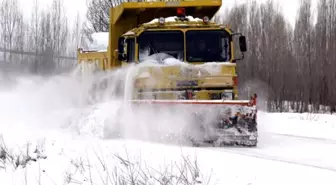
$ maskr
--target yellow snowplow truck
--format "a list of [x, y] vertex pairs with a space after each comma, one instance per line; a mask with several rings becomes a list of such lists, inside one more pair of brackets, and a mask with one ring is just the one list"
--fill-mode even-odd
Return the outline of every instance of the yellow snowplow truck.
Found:
[[[78, 62], [82, 64], [95, 64], [100, 70], [107, 71], [117, 69], [132, 65], [139, 66], [137, 70], [133, 71], [132, 94], [127, 101], [131, 103], [132, 112], [142, 111], [148, 108], [157, 112], [170, 112], [188, 117], [189, 121], [193, 126], [185, 132], [185, 136], [196, 146], [207, 145], [216, 146], [233, 145], [256, 146], [258, 137], [256, 117], [257, 113], [256, 104], [256, 94], [245, 100], [239, 100], [236, 66], [236, 62], [243, 59], [247, 49], [245, 36], [232, 30], [228, 27], [210, 21], [220, 8], [223, 0], [195, 0], [165, 1], [161, 0], [148, 2], [124, 2], [110, 9], [110, 18], [108, 38], [108, 45], [106, 50], [78, 50]], [[237, 52], [241, 56], [236, 58]], [[126, 109], [125, 114], [131, 112]]]

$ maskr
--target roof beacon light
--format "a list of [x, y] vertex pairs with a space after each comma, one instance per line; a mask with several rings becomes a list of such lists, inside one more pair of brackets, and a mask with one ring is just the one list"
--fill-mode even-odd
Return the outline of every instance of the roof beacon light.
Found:
[[186, 14], [185, 9], [186, 8], [177, 8], [177, 16], [180, 17], [185, 17]]
[[164, 17], [160, 17], [159, 19], [159, 23], [162, 24], [166, 23], [165, 22], [165, 18]]
[[203, 17], [203, 21], [204, 23], [208, 23], [209, 22], [209, 18], [210, 17], [207, 16]]

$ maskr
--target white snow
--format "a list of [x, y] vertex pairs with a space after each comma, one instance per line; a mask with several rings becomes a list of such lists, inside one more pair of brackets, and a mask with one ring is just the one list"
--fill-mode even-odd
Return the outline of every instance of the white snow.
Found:
[[[336, 143], [336, 115], [324, 114], [317, 114], [305, 113], [301, 114], [291, 113], [270, 113], [262, 116], [260, 121], [267, 123], [264, 128], [266, 132], [267, 131], [274, 133], [290, 135], [305, 137], [314, 138], [334, 140]], [[273, 121], [274, 118], [277, 121]], [[286, 129], [290, 127], [290, 130]]]
[[149, 56], [148, 55], [146, 52], [142, 52], [138, 55], [142, 56], [140, 58], [140, 66], [153, 66], [162, 67], [162, 65], [169, 66], [173, 66], [177, 65], [184, 66], [191, 66], [181, 60], [174, 58], [168, 54], [164, 53], [159, 53], [153, 54]]
[[[148, 52], [149, 51], [145, 50], [139, 53], [140, 59], [140, 61], [139, 68], [144, 67], [155, 67], [159, 70], [162, 66], [169, 66], [180, 67], [181, 71], [184, 71], [189, 69], [198, 70], [198, 75], [201, 76], [211, 75], [214, 76], [218, 76], [222, 75], [223, 66], [224, 67], [229, 66], [233, 66], [237, 65], [235, 63], [227, 62], [206, 62], [208, 63], [194, 65], [194, 64], [187, 63], [181, 60], [174, 58], [168, 54], [164, 53], [157, 53], [149, 56]], [[140, 76], [144, 76], [148, 77], [149, 75], [148, 71], [144, 71], [143, 74], [138, 75]]]
[[93, 40], [91, 43], [89, 40], [84, 41], [88, 43], [85, 44], [88, 45], [88, 48], [85, 48], [85, 50], [97, 51], [102, 52], [106, 52], [108, 48], [109, 34], [108, 32], [96, 32], [91, 35], [91, 36]]
[[[199, 21], [203, 22], [203, 20], [202, 19], [191, 16], [186, 16], [186, 18], [187, 18], [189, 22], [201, 22]], [[165, 23], [172, 22], [177, 22], [178, 17], [176, 16], [172, 16], [164, 18], [165, 19]], [[151, 22], [144, 23], [145, 25], [150, 24], [154, 24], [159, 22], [159, 18], [156, 18], [150, 21]]]
[[[205, 183], [210, 177], [210, 184], [259, 185], [278, 184], [303, 184], [308, 185], [322, 184], [326, 185], [335, 184], [336, 166], [336, 138], [335, 115], [294, 114], [266, 113], [261, 111], [258, 117], [260, 136], [260, 142], [257, 148], [194, 148], [189, 146], [175, 145], [128, 139], [109, 139], [104, 137], [104, 129], [106, 123], [112, 124], [118, 113], [118, 109], [123, 106], [127, 108], [123, 98], [109, 95], [117, 89], [115, 85], [109, 88], [102, 101], [96, 101], [90, 100], [92, 83], [95, 79], [103, 80], [109, 77], [114, 84], [123, 79], [126, 87], [132, 83], [132, 71], [136, 70], [133, 65], [128, 68], [103, 76], [80, 78], [75, 75], [64, 75], [46, 79], [41, 77], [14, 77], [15, 83], [9, 88], [3, 87], [0, 91], [0, 134], [4, 140], [0, 139], [0, 184], [41, 184], [45, 185], [64, 184], [81, 184], [85, 185], [98, 184], [114, 184], [116, 175], [120, 179], [132, 173], [140, 173], [151, 174], [155, 176], [172, 173], [179, 177], [178, 170], [185, 161], [182, 156], [189, 157], [192, 163], [196, 157], [200, 175], [197, 179]], [[124, 128], [129, 136], [141, 135], [150, 137], [156, 134], [152, 131], [161, 127], [161, 133], [167, 133], [169, 128], [177, 132], [184, 123], [174, 123], [178, 119], [172, 115], [166, 114], [146, 113], [143, 118], [146, 122], [133, 118], [131, 109], [128, 117], [133, 123]], [[15, 168], [16, 161], [20, 161], [19, 167]], [[151, 178], [147, 184], [155, 184]], [[129, 98], [129, 89], [124, 92]], [[32, 158], [22, 158], [28, 155]], [[27, 150], [27, 142], [30, 146]]]

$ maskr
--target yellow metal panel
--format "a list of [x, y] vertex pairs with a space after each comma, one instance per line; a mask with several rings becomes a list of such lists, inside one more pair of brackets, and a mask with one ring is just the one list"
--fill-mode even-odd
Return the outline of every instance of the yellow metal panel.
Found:
[[236, 65], [234, 64], [230, 65], [223, 65], [221, 69], [221, 74], [229, 74], [233, 76], [236, 74], [235, 71]]
[[108, 69], [108, 57], [107, 52], [84, 52], [78, 51], [77, 58], [78, 56], [78, 63], [86, 62], [90, 63], [95, 62], [97, 62], [100, 69], [105, 70], [107, 67]]
[[204, 91], [199, 91], [195, 93], [195, 94], [196, 97], [194, 98], [199, 99], [210, 99], [209, 96], [208, 92]]
[[211, 18], [217, 13], [222, 4], [222, 0], [183, 0], [179, 1], [167, 1], [145, 2], [125, 2], [115, 7], [110, 9], [109, 41], [109, 59], [112, 63], [110, 65], [115, 66], [121, 65], [117, 61], [116, 57], [114, 53], [117, 48], [118, 38], [125, 32], [132, 29], [138, 25], [151, 21], [154, 17], [166, 17], [176, 15], [176, 7], [186, 7], [186, 14], [196, 17], [202, 17], [207, 16]]
[[179, 1], [168, 1], [134, 2], [125, 2], [113, 8], [114, 12], [112, 19], [113, 24], [117, 23], [121, 17], [128, 17], [130, 16], [134, 18], [139, 20], [138, 24], [142, 24], [151, 20], [155, 17], [165, 17], [169, 16], [176, 15], [176, 7], [182, 7], [186, 8], [186, 13], [189, 15], [199, 17], [209, 16], [211, 19], [215, 15], [220, 8], [222, 4], [222, 0], [181, 0]]
[[235, 59], [235, 55], [234, 51], [235, 49], [232, 41], [230, 44], [231, 49], [231, 53], [230, 62], [231, 62]]
[[231, 86], [233, 85], [232, 76], [226, 76], [228, 77], [222, 76], [224, 77], [216, 77], [218, 78], [211, 77], [205, 78], [198, 80], [198, 87], [226, 87]]
[[141, 9], [148, 8], [158, 8], [177, 7], [197, 7], [197, 9], [199, 9], [203, 6], [218, 6], [220, 7], [222, 3], [222, 0], [177, 0], [174, 1], [170, 0], [160, 0], [162, 1], [134, 2], [128, 2], [121, 4], [126, 8], [130, 8], [134, 9], [143, 8]]
[[[110, 14], [109, 35], [109, 45], [108, 50], [109, 54], [109, 58], [111, 61], [111, 65], [116, 67], [121, 65], [121, 64], [117, 59], [115, 52], [118, 48], [118, 40], [121, 35], [127, 31], [130, 30], [138, 25], [138, 21], [136, 17], [126, 15], [128, 14], [126, 13], [123, 17], [124, 10], [122, 5], [117, 6], [119, 7], [111, 8], [110, 10]], [[122, 17], [123, 15], [122, 19], [119, 19], [121, 15]]]
[[216, 93], [214, 94], [219, 94], [223, 93], [223, 90], [203, 90], [195, 92], [195, 97], [196, 95], [195, 99], [198, 100], [206, 100], [211, 99], [211, 94]]

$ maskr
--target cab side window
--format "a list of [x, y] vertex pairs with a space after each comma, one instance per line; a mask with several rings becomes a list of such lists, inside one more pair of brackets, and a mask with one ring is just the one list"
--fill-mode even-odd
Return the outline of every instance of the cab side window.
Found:
[[130, 63], [135, 61], [135, 38], [128, 38], [126, 42], [127, 42], [127, 62]]

